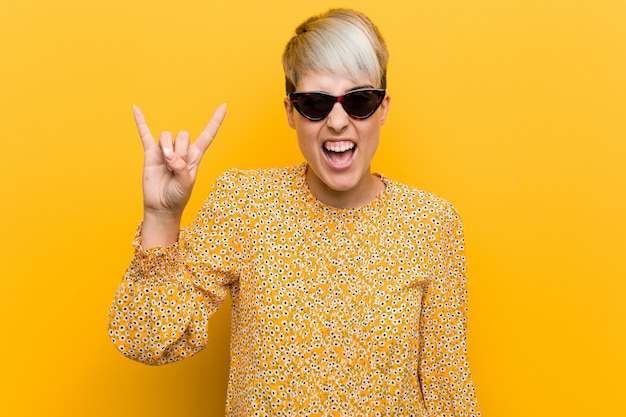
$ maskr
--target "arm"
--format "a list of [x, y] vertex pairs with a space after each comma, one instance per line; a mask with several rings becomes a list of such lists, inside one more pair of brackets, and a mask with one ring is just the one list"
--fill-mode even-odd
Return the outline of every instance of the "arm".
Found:
[[479, 406], [475, 395], [466, 353], [467, 298], [466, 267], [464, 251], [464, 240], [461, 221], [454, 208], [448, 205], [446, 212], [440, 217], [441, 223], [438, 238], [438, 246], [439, 259], [437, 260], [436, 275], [429, 285], [423, 301], [421, 323], [421, 355], [419, 375], [426, 408], [432, 416], [443, 417], [470, 417], [480, 416]]
[[140, 110], [135, 107], [134, 114], [144, 151], [143, 189], [144, 199], [144, 221], [135, 238], [135, 255], [119, 287], [109, 315], [109, 333], [114, 343], [122, 353], [133, 359], [150, 364], [162, 364], [191, 355], [206, 345], [206, 327], [210, 314], [216, 310], [226, 296], [232, 277], [229, 273], [219, 272], [220, 264], [212, 271], [202, 270], [202, 276], [207, 280], [200, 282], [189, 272], [199, 269], [195, 265], [203, 261], [196, 256], [190, 256], [203, 230], [198, 223], [188, 231], [179, 232], [181, 215], [189, 198], [195, 181], [198, 165], [204, 153], [212, 141], [225, 115], [225, 106], [221, 105], [216, 111], [208, 125], [192, 146], [186, 132], [179, 133], [174, 144], [169, 133], [164, 131], [156, 144]]
[[246, 203], [245, 193], [235, 183], [237, 176], [227, 172], [214, 184], [198, 216], [189, 228], [183, 229], [177, 242], [167, 247], [158, 247], [146, 250], [141, 245], [141, 230], [136, 234], [134, 242], [135, 254], [118, 289], [109, 314], [109, 334], [116, 347], [127, 357], [147, 364], [156, 365], [164, 364], [189, 357], [205, 347], [208, 341], [207, 327], [210, 317], [219, 307], [240, 275], [241, 253], [242, 208]]

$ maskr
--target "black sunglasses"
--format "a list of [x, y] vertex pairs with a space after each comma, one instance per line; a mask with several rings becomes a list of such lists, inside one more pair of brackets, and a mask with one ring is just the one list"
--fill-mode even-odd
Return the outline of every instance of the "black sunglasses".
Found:
[[299, 113], [304, 117], [312, 121], [318, 121], [323, 119], [328, 116], [336, 102], [340, 102], [342, 106], [348, 115], [356, 119], [365, 119], [371, 116], [377, 109], [380, 105], [386, 93], [384, 89], [363, 88], [351, 91], [341, 96], [335, 96], [321, 92], [294, 92], [289, 95], [292, 104]]

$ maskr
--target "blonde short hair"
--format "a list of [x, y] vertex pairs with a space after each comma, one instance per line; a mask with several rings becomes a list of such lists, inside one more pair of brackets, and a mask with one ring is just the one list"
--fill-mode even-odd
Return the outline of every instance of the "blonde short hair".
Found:
[[378, 29], [369, 18], [359, 12], [348, 9], [331, 9], [321, 14], [309, 18], [297, 27], [296, 33], [287, 44], [282, 59], [286, 82], [286, 90], [287, 94], [294, 92], [300, 78], [309, 71], [326, 72], [351, 79], [363, 76], [371, 81], [375, 88], [386, 88], [386, 71], [388, 59], [388, 51], [383, 38]]

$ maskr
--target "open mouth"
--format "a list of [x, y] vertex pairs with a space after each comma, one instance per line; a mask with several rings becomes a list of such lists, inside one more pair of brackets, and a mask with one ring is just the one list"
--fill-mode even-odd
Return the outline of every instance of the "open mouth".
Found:
[[328, 141], [324, 143], [323, 148], [324, 153], [329, 161], [335, 166], [339, 167], [343, 167], [347, 165], [351, 162], [353, 156], [356, 149], [356, 144], [350, 141], [338, 141], [334, 142]]

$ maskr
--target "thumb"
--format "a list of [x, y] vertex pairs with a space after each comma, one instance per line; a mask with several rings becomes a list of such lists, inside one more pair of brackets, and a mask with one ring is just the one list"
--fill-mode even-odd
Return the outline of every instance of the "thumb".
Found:
[[189, 171], [186, 161], [175, 153], [172, 149], [167, 147], [163, 147], [163, 153], [167, 167], [178, 178], [180, 182], [183, 186], [191, 184], [193, 180]]

